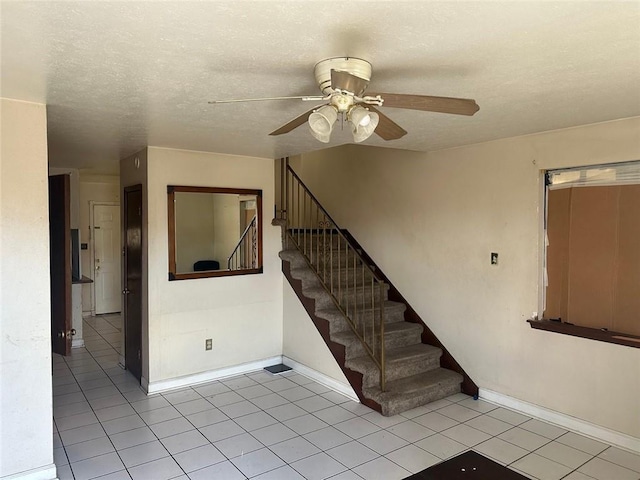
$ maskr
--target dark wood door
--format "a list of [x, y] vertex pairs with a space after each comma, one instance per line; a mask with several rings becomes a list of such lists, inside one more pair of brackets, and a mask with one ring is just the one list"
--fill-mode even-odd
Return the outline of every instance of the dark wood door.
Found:
[[124, 275], [124, 303], [125, 347], [125, 366], [139, 381], [142, 375], [142, 303], [143, 299], [142, 292], [142, 214], [142, 185], [126, 187], [124, 194]]
[[71, 327], [72, 320], [71, 289], [72, 276], [71, 267], [70, 195], [70, 177], [66, 175], [49, 176], [49, 218], [50, 240], [50, 283], [51, 305], [51, 326], [52, 348], [53, 352], [63, 355], [70, 355], [72, 342]]

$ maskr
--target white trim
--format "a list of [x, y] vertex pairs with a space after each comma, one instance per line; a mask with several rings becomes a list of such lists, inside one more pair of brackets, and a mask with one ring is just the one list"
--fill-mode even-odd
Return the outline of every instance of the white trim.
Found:
[[57, 472], [55, 464], [52, 464], [30, 470], [6, 476], [1, 477], [1, 480], [57, 480]]
[[275, 356], [270, 358], [210, 371], [154, 382], [149, 382], [146, 378], [142, 377], [142, 388], [149, 394], [161, 393], [176, 389], [216, 380], [222, 378], [252, 372], [274, 364], [282, 363], [282, 356]]
[[72, 348], [81, 348], [85, 346], [85, 342], [84, 339], [80, 338], [81, 339], [74, 339], [76, 338], [72, 339]]
[[608, 429], [574, 417], [540, 406], [523, 401], [500, 393], [481, 388], [479, 390], [480, 398], [491, 402], [531, 416], [584, 435], [603, 442], [635, 452], [640, 453], [640, 438], [633, 437], [623, 433]]
[[[91, 307], [91, 316], [96, 316], [95, 273], [95, 256], [94, 233], [95, 233], [94, 226], [94, 210], [95, 206], [116, 206], [120, 207], [120, 202], [114, 202], [89, 200], [89, 213], [90, 217], [89, 222], [89, 232], [88, 247], [90, 259], [90, 270], [91, 274], [90, 277], [93, 281], [90, 285]], [[122, 223], [118, 227], [120, 231], [120, 238], [122, 235]]]
[[355, 401], [360, 402], [355, 392], [351, 386], [338, 381], [333, 378], [308, 367], [307, 366], [285, 356], [283, 356], [283, 363], [291, 368], [296, 372], [314, 380], [319, 383], [350, 398]]

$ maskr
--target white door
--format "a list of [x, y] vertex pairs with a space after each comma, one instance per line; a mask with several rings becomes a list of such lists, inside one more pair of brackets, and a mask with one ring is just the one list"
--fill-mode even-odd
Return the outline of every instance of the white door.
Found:
[[95, 309], [96, 314], [112, 313], [121, 311], [121, 269], [120, 246], [120, 207], [116, 205], [94, 205], [94, 229]]

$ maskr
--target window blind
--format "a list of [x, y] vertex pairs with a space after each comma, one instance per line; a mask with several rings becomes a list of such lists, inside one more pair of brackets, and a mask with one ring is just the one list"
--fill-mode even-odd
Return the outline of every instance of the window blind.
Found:
[[549, 189], [553, 190], [565, 188], [595, 186], [607, 186], [640, 184], [640, 161], [594, 166], [552, 170], [547, 171], [547, 184]]

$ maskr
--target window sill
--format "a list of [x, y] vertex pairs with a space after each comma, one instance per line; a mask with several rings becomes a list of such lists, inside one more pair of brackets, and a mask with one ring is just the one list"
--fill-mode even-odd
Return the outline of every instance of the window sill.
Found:
[[623, 333], [573, 325], [549, 320], [527, 320], [531, 328], [584, 338], [599, 341], [632, 347], [640, 348], [640, 337]]

